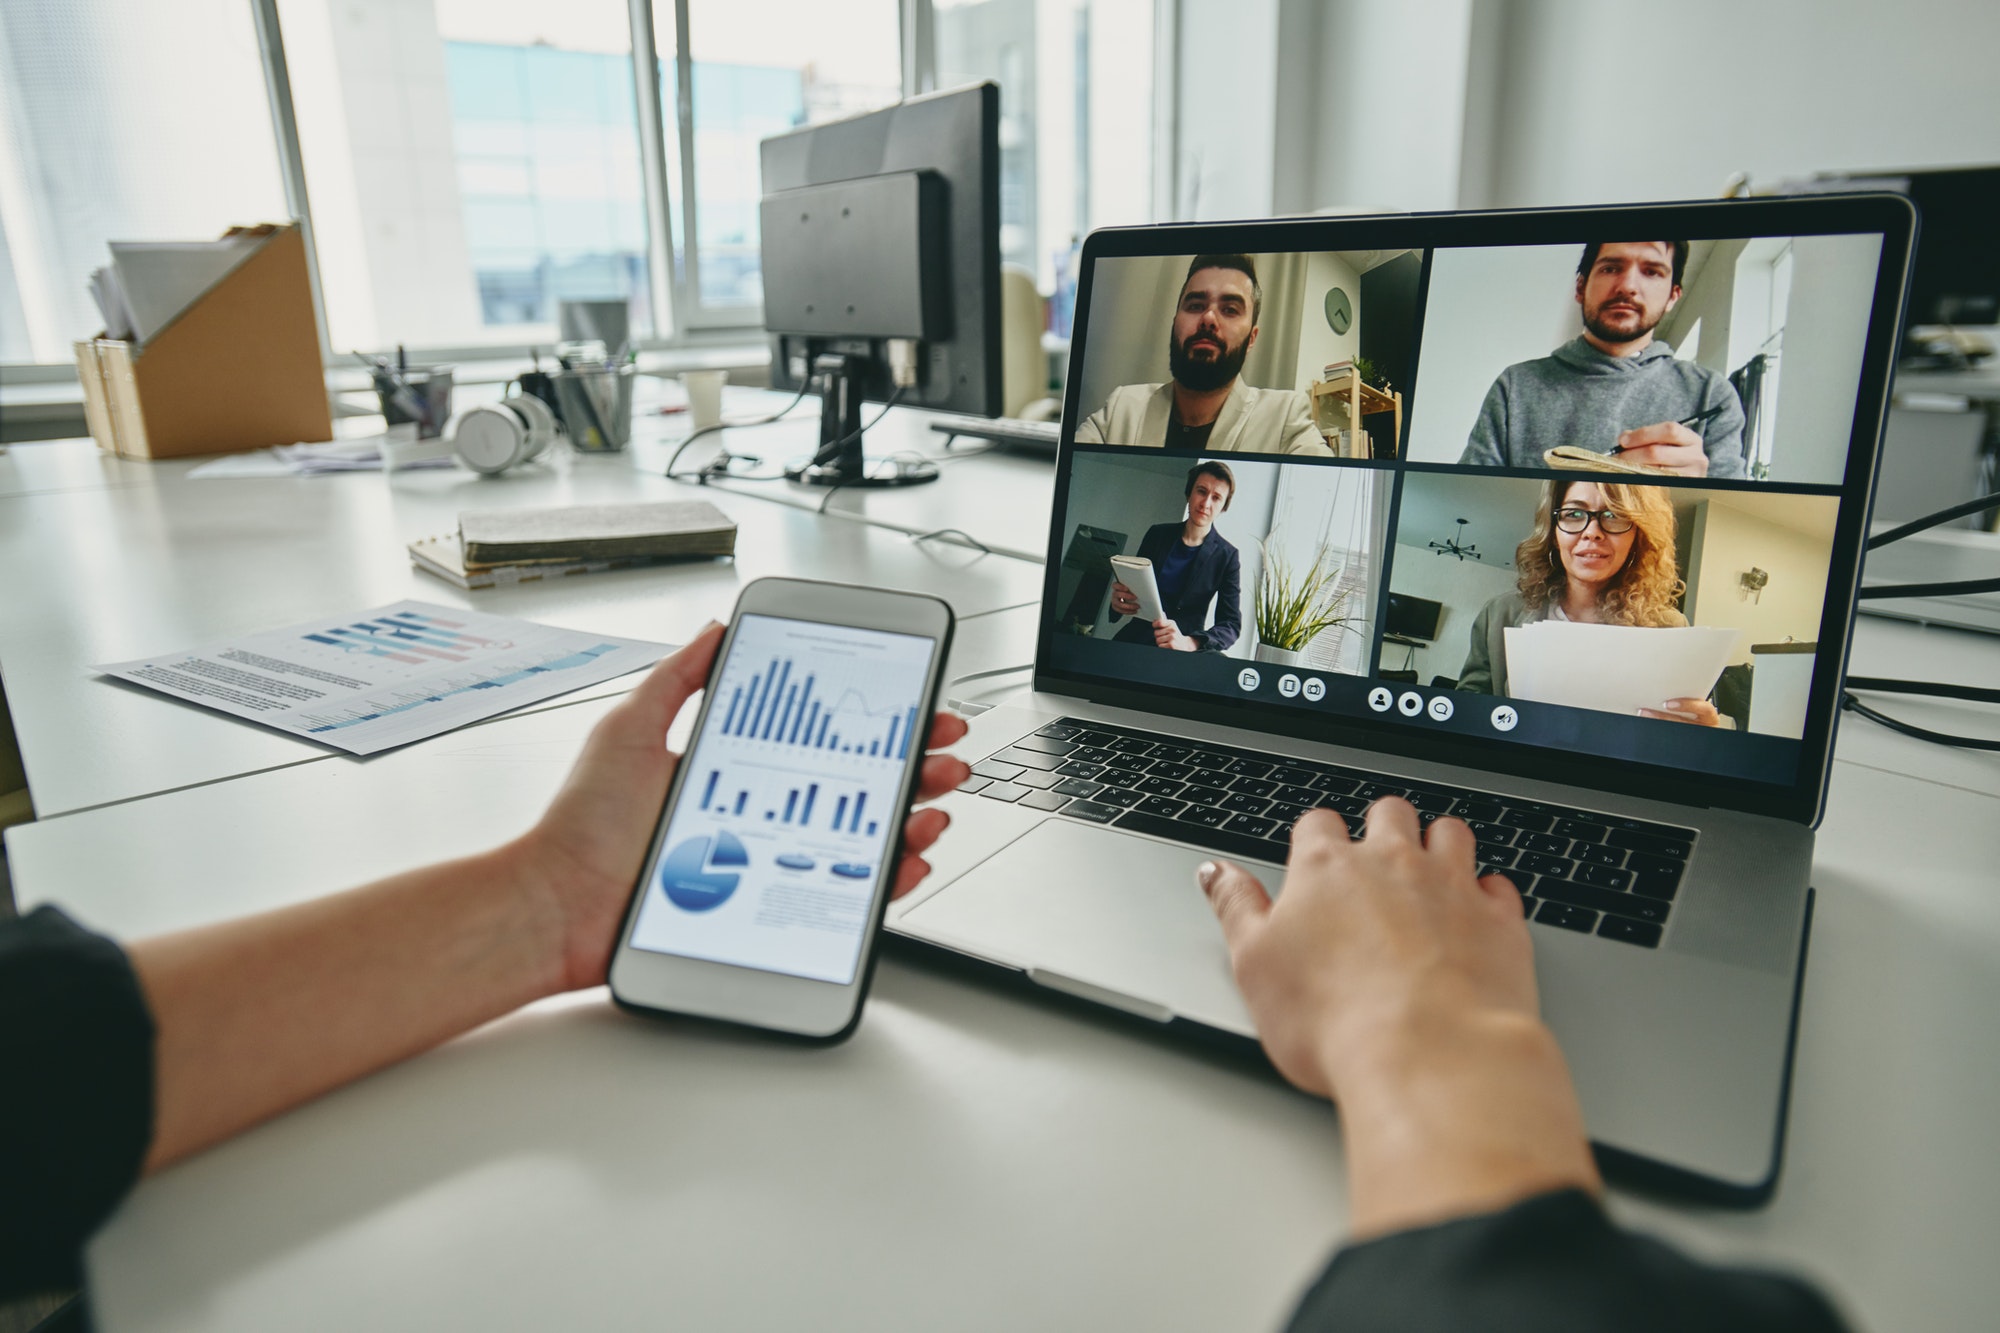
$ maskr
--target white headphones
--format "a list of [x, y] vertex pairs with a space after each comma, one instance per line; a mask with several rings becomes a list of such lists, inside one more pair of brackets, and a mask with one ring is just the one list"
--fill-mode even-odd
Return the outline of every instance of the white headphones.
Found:
[[512, 467], [542, 457], [554, 442], [559, 428], [553, 413], [541, 399], [525, 393], [516, 393], [497, 404], [472, 407], [460, 414], [454, 424], [452, 444], [458, 459], [475, 472], [494, 476]]

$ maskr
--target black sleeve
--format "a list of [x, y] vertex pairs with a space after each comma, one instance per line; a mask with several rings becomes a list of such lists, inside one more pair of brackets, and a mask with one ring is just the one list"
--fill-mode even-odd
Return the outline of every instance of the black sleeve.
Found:
[[1334, 1330], [1346, 1333], [1459, 1331], [1561, 1333], [1648, 1333], [1699, 1329], [1706, 1333], [1839, 1333], [1845, 1326], [1824, 1297], [1804, 1282], [1782, 1275], [1706, 1266], [1659, 1242], [1623, 1231], [1612, 1223], [1590, 1195], [1571, 1189], [1530, 1199], [1504, 1211], [1405, 1232], [1355, 1245], [1339, 1252], [1305, 1297], [1289, 1326], [1293, 1333]]
[[54, 908], [43, 907], [24, 918], [0, 922], [0, 1063], [6, 1090], [0, 1097], [0, 1300], [80, 1285], [80, 1248], [137, 1180], [153, 1132], [154, 1028], [139, 982], [125, 954], [110, 940], [88, 933]]

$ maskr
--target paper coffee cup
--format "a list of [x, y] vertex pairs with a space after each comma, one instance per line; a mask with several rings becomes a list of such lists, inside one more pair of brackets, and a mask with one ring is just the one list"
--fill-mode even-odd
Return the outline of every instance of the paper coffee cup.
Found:
[[713, 369], [685, 371], [680, 377], [687, 394], [691, 429], [700, 430], [719, 425], [722, 420], [721, 397], [728, 375], [726, 370]]

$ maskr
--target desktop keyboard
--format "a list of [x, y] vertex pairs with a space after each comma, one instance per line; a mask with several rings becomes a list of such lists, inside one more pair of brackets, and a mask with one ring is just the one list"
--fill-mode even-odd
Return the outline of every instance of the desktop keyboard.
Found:
[[1693, 830], [1224, 746], [1064, 717], [976, 764], [960, 791], [1184, 843], [1231, 856], [1285, 863], [1291, 826], [1308, 808], [1330, 808], [1345, 817], [1351, 834], [1360, 835], [1364, 810], [1375, 798], [1393, 794], [1411, 801], [1424, 825], [1448, 815], [1464, 820], [1476, 835], [1480, 872], [1503, 874], [1517, 886], [1531, 921], [1645, 947], [1657, 947], [1696, 835]]
[[1023, 446], [1053, 454], [1057, 449], [1059, 441], [1059, 422], [964, 416], [939, 416], [932, 420], [930, 429], [951, 437], [972, 436], [1002, 443]]

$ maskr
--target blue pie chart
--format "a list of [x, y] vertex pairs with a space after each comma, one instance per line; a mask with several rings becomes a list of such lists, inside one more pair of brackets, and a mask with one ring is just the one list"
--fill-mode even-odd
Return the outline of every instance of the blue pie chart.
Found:
[[812, 858], [801, 854], [792, 853], [778, 856], [775, 863], [780, 867], [788, 870], [799, 871], [808, 871], [813, 869], [815, 863]]
[[694, 837], [681, 842], [661, 861], [660, 876], [662, 889], [673, 904], [690, 912], [710, 911], [727, 901], [739, 884], [741, 874], [717, 867], [744, 867], [748, 865], [748, 856], [741, 842], [727, 831], [718, 831], [714, 837]]
[[831, 866], [831, 873], [838, 877], [856, 879], [866, 879], [872, 874], [872, 867], [864, 864], [848, 863], [842, 863]]

